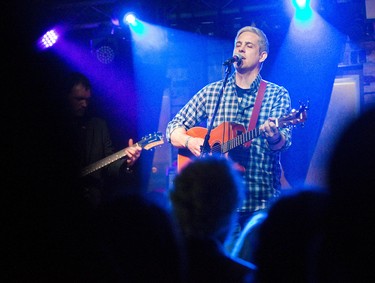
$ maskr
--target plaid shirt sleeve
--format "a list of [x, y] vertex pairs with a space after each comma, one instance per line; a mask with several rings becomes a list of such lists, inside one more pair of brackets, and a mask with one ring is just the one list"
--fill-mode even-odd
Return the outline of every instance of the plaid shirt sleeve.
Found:
[[191, 98], [188, 102], [176, 115], [172, 120], [168, 123], [166, 131], [166, 137], [169, 143], [170, 141], [170, 137], [172, 132], [176, 129], [181, 127], [187, 130], [199, 124], [203, 121], [207, 119], [208, 113], [212, 113], [214, 103], [207, 103], [207, 102], [212, 102], [219, 94], [222, 84], [221, 80], [207, 85], [203, 88]]

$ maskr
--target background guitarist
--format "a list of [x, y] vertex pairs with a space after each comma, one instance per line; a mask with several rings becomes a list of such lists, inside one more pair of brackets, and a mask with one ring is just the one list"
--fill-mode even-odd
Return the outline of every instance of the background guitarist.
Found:
[[[235, 234], [241, 230], [244, 225], [255, 213], [263, 211], [268, 208], [273, 199], [278, 196], [281, 188], [280, 178], [281, 174], [280, 153], [291, 146], [291, 127], [280, 128], [275, 124], [276, 119], [288, 114], [291, 110], [291, 101], [288, 91], [283, 87], [267, 81], [259, 112], [254, 125], [263, 133], [259, 137], [252, 140], [249, 147], [241, 146], [241, 150], [236, 150], [236, 160], [244, 167], [245, 199], [238, 209], [239, 217], [239, 225], [238, 230]], [[248, 130], [262, 79], [260, 73], [262, 66], [268, 55], [269, 45], [267, 37], [260, 29], [248, 25], [239, 30], [235, 38], [232, 62], [235, 68], [234, 73], [228, 78], [213, 125], [214, 129], [225, 122], [233, 122], [241, 125]], [[200, 156], [205, 136], [194, 136], [188, 135], [188, 130], [205, 123], [210, 126], [214, 111], [224, 80], [208, 84], [196, 93], [168, 124], [166, 131], [166, 138], [174, 146], [180, 149], [186, 148], [195, 156]], [[229, 157], [233, 156], [229, 151]]]
[[[64, 79], [62, 91], [66, 104], [67, 116], [70, 120], [68, 125], [71, 125], [74, 138], [76, 142], [74, 146], [80, 161], [80, 167], [82, 168], [114, 153], [114, 149], [107, 124], [104, 119], [92, 115], [89, 109], [90, 101], [92, 98], [92, 87], [90, 81], [84, 74], [77, 72], [72, 72]], [[115, 193], [118, 188], [118, 184], [121, 180], [121, 187], [125, 187], [125, 182], [129, 184], [133, 182], [135, 177], [127, 173], [131, 172], [131, 168], [136, 162], [141, 154], [142, 148], [137, 144], [133, 144], [133, 140], [129, 139], [129, 146], [124, 149], [126, 157], [118, 160], [101, 169], [91, 173], [83, 178], [83, 188], [84, 196], [92, 205], [96, 206], [106, 197]]]

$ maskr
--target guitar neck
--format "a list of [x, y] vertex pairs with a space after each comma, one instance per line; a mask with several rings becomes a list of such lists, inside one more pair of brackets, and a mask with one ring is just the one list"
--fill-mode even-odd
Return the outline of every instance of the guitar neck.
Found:
[[[123, 149], [106, 157], [102, 159], [87, 166], [81, 170], [81, 176], [83, 177], [89, 174], [110, 164], [126, 156], [125, 150]], [[163, 136], [161, 132], [158, 132], [144, 137], [143, 139], [132, 145], [133, 147], [138, 146], [142, 148], [147, 150], [164, 143]]]
[[231, 150], [250, 141], [255, 138], [259, 136], [260, 136], [261, 132], [260, 132], [259, 128], [257, 128], [240, 135], [239, 135], [232, 139], [225, 142], [221, 145], [221, 151], [222, 153], [226, 153]]
[[[221, 145], [221, 152], [226, 153], [236, 147], [244, 144], [259, 136], [260, 136], [261, 132], [259, 128], [256, 128], [252, 130], [239, 135], [232, 139], [225, 142]], [[303, 123], [306, 119], [306, 107], [301, 105], [301, 109], [298, 112], [293, 109], [290, 114], [284, 117], [274, 120], [274, 122], [278, 128], [283, 128], [301, 123]]]
[[83, 169], [82, 168], [81, 175], [82, 177], [87, 175], [108, 165], [126, 156], [126, 154], [124, 150], [121, 150], [104, 158], [98, 161], [87, 166]]

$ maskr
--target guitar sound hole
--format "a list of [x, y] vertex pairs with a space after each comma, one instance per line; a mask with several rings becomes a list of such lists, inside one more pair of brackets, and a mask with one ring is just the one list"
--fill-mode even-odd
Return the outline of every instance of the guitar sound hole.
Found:
[[220, 143], [216, 143], [212, 145], [211, 150], [212, 155], [221, 155], [221, 147]]

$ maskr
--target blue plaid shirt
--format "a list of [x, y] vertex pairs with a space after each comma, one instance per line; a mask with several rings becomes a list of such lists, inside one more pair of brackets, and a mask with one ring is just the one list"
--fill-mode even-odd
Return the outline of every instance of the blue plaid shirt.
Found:
[[[283, 148], [275, 152], [270, 149], [266, 139], [260, 136], [252, 140], [250, 148], [241, 147], [242, 154], [232, 158], [245, 167], [244, 177], [245, 189], [245, 197], [242, 204], [237, 210], [241, 212], [253, 212], [267, 208], [272, 200], [279, 195], [281, 186], [280, 180], [281, 176], [280, 153], [291, 145], [291, 140], [292, 128], [288, 127], [279, 128], [287, 140]], [[169, 142], [171, 133], [177, 128], [183, 127], [187, 130], [196, 126], [201, 126], [203, 122], [210, 125], [217, 101], [224, 81], [222, 80], [207, 85], [194, 95], [190, 100], [176, 115], [168, 124], [166, 131], [166, 137]], [[233, 122], [243, 125], [247, 131], [259, 86], [262, 79], [260, 73], [250, 86], [250, 90], [240, 99], [237, 95], [235, 80], [235, 72], [228, 79], [213, 125], [213, 129], [224, 122]], [[270, 117], [280, 118], [290, 113], [291, 109], [291, 101], [288, 91], [283, 87], [267, 81], [267, 85], [257, 122], [256, 127], [260, 126]]]

